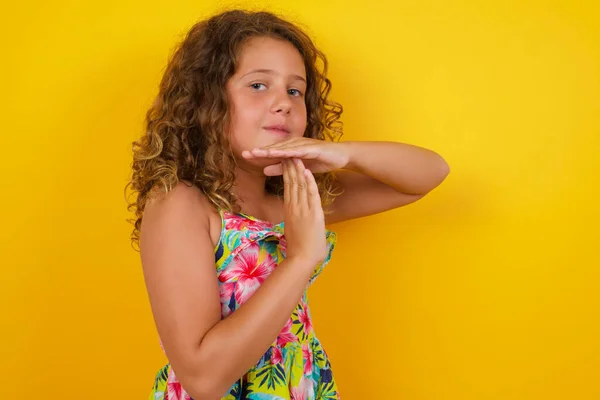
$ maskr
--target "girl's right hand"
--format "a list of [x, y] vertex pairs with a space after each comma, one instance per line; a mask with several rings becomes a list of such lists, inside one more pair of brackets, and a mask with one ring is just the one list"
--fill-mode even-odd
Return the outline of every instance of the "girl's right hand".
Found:
[[324, 214], [318, 189], [315, 179], [310, 170], [306, 169], [301, 159], [282, 159], [284, 190], [284, 232], [287, 243], [287, 259], [291, 259], [307, 265], [307, 268], [313, 268], [326, 257], [326, 243]]

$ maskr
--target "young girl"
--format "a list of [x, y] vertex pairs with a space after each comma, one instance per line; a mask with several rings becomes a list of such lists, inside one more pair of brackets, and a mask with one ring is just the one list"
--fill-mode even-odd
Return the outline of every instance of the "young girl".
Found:
[[446, 162], [436, 153], [416, 146], [391, 142], [339, 142], [342, 108], [328, 99], [331, 83], [326, 77], [327, 60], [300, 28], [267, 12], [228, 11], [196, 24], [175, 52], [161, 82], [158, 96], [147, 115], [147, 132], [134, 146], [133, 178], [130, 184], [138, 199], [131, 206], [137, 214], [132, 239], [139, 247], [150, 303], [161, 342], [169, 363], [157, 373], [150, 399], [339, 399], [339, 394], [327, 354], [313, 329], [305, 292], [329, 261], [337, 237], [325, 225], [382, 212], [416, 201], [441, 183], [449, 172]]

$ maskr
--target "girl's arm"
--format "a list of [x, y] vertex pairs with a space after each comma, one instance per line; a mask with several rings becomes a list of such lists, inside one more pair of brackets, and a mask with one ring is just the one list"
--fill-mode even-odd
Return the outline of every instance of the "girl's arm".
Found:
[[[303, 159], [309, 169], [316, 173], [336, 171], [339, 187], [343, 192], [329, 208], [326, 220], [328, 224], [378, 213], [411, 203], [421, 198], [441, 183], [449, 173], [449, 167], [443, 158], [434, 152], [417, 146], [395, 142], [366, 142], [353, 141], [336, 143], [304, 137], [293, 138], [264, 147], [252, 149], [241, 154], [248, 160], [261, 159], [269, 159], [278, 160], [296, 157]], [[269, 176], [282, 175], [281, 163], [276, 162], [264, 168], [264, 173]]]
[[409, 204], [423, 197], [441, 183], [449, 173], [449, 166], [441, 156], [434, 152], [417, 146], [395, 142], [351, 142], [339, 142], [337, 146], [344, 146], [348, 159], [347, 165], [341, 170], [336, 173], [338, 179], [339, 187], [343, 192], [330, 207], [331, 213], [326, 216], [326, 222], [329, 224], [355, 218], [371, 215]]

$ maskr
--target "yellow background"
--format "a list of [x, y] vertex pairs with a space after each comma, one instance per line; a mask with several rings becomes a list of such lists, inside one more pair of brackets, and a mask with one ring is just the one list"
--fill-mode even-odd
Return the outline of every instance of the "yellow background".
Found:
[[[588, 400], [600, 398], [600, 262], [598, 254], [600, 160], [600, 16], [593, 1], [418, 1], [360, 2], [287, 0], [270, 7], [303, 24], [330, 59], [334, 98], [344, 104], [345, 140], [399, 140], [431, 148], [446, 157], [453, 171], [444, 184], [423, 200], [403, 209], [334, 226], [340, 236], [334, 259], [310, 293], [316, 329], [330, 355], [344, 400], [381, 399], [431, 400], [470, 399], [543, 399]], [[149, 308], [137, 253], [131, 250], [123, 190], [129, 174], [131, 143], [142, 131], [142, 122], [171, 49], [194, 22], [224, 6], [213, 1], [112, 1], [90, 3], [30, 1], [3, 7], [1, 169], [2, 173], [0, 249], [2, 273], [0, 342], [1, 399], [145, 399], [163, 359]]]

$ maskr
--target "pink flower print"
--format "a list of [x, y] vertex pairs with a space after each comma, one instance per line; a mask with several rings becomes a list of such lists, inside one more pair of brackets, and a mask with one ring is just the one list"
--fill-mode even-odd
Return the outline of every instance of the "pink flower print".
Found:
[[243, 236], [240, 239], [240, 246], [242, 246], [246, 244], [254, 241], [254, 239], [249, 237]]
[[235, 298], [239, 306], [249, 299], [252, 295], [270, 274], [276, 266], [276, 264], [272, 257], [268, 254], [260, 255], [265, 258], [259, 262], [260, 245], [253, 243], [241, 252], [232, 260], [231, 265], [220, 274], [219, 279], [222, 282], [227, 282], [232, 280], [237, 277], [237, 285], [235, 289]]
[[279, 247], [281, 252], [284, 256], [286, 255], [287, 247], [287, 243], [285, 239], [283, 238], [282, 237], [279, 241]]
[[304, 377], [302, 377], [297, 387], [291, 387], [291, 395], [290, 400], [308, 400], [309, 396], [312, 386], [308, 380]]
[[226, 218], [225, 225], [226, 229], [240, 230], [259, 231], [263, 231], [269, 229], [269, 223], [265, 222], [253, 220], [240, 215], [234, 214], [229, 214], [229, 218]]
[[226, 283], [222, 283], [219, 287], [220, 295], [221, 309], [221, 313], [223, 318], [229, 315], [232, 311], [229, 305], [230, 305], [231, 299], [233, 295], [235, 286], [235, 282], [228, 282]]
[[164, 400], [170, 399], [168, 400], [191, 400], [190, 396], [186, 393], [181, 384], [178, 380], [172, 368], [171, 367], [169, 374], [167, 386], [167, 392]]
[[307, 343], [304, 343], [302, 347], [303, 358], [304, 362], [304, 375], [308, 375], [312, 373], [313, 355], [313, 354]]
[[304, 328], [304, 334], [307, 335], [310, 333], [313, 327], [312, 322], [308, 313], [308, 305], [303, 302], [301, 302], [300, 307], [298, 311], [298, 318], [299, 322], [303, 324]]
[[299, 341], [298, 340], [297, 336], [293, 333], [292, 332], [293, 320], [290, 318], [282, 330], [279, 334], [277, 338], [277, 345], [283, 347], [284, 347], [287, 343]]
[[278, 347], [272, 347], [271, 358], [271, 362], [273, 365], [282, 363], [283, 362], [283, 358], [281, 349]]

